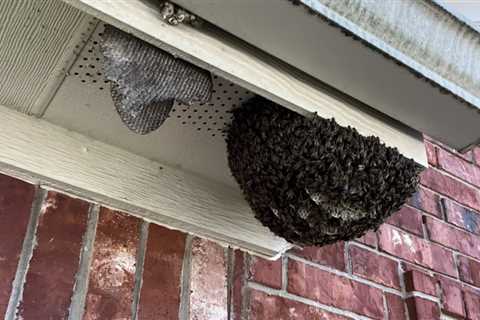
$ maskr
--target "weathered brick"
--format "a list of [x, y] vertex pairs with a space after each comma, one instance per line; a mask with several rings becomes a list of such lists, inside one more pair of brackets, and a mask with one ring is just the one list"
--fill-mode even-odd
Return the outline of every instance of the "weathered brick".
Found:
[[25, 182], [0, 174], [0, 317], [6, 312], [14, 278], [22, 247], [30, 215], [31, 207], [34, 196], [35, 190], [34, 186]]
[[383, 293], [378, 289], [316, 268], [293, 260], [289, 260], [288, 266], [288, 292], [329, 305], [348, 310], [376, 319], [383, 319], [384, 314], [383, 299]]
[[233, 276], [232, 281], [233, 285], [232, 292], [232, 320], [242, 320], [243, 300], [243, 289], [246, 284], [246, 277], [245, 258], [246, 254], [239, 250], [234, 250], [234, 257]]
[[407, 203], [414, 207], [422, 210], [438, 217], [442, 217], [442, 214], [440, 204], [440, 197], [435, 193], [429, 190], [419, 186], [417, 192], [409, 199]]
[[86, 230], [89, 206], [87, 202], [54, 192], [49, 192], [46, 200], [42, 206], [37, 232], [37, 245], [34, 250], [25, 282], [22, 302], [19, 309], [19, 317], [26, 319], [63, 319], [67, 318], [77, 270], [78, 268], [83, 236]]
[[391, 259], [379, 255], [367, 250], [352, 245], [349, 249], [352, 263], [352, 272], [356, 275], [393, 288], [400, 289], [400, 284], [398, 272], [398, 263]]
[[424, 143], [426, 151], [427, 159], [428, 163], [432, 166], [437, 166], [437, 146], [436, 146], [430, 142], [426, 141]]
[[455, 282], [446, 278], [437, 276], [440, 285], [441, 291], [441, 296], [440, 296], [442, 312], [453, 317], [459, 318], [463, 318], [466, 316], [464, 306], [462, 290], [460, 286]]
[[447, 221], [464, 229], [468, 231], [476, 234], [480, 234], [480, 214], [472, 210], [465, 207], [459, 205], [452, 201], [448, 199], [442, 199], [443, 206], [446, 213]]
[[429, 320], [440, 319], [440, 311], [438, 305], [434, 302], [424, 299], [417, 297], [411, 297], [406, 300], [407, 307], [410, 320]]
[[86, 298], [86, 306], [83, 319], [88, 320], [100, 319], [127, 318], [131, 317], [131, 311], [136, 265], [136, 257], [139, 238], [139, 219], [103, 207], [100, 211], [95, 240], [92, 261], [90, 268], [88, 290]]
[[429, 238], [433, 241], [461, 252], [467, 255], [480, 259], [480, 238], [468, 232], [459, 230], [447, 224], [429, 217], [426, 217], [426, 224], [429, 236]]
[[441, 149], [445, 150], [450, 153], [470, 162], [474, 161], [473, 160], [473, 155], [471, 151], [469, 151], [462, 153], [459, 152], [453, 148], [434, 139], [427, 137], [426, 139], [428, 140], [439, 149]]
[[195, 238], [192, 243], [192, 255], [190, 281], [190, 287], [191, 291], [190, 298], [190, 314], [193, 320], [209, 320], [214, 319], [223, 320], [227, 320], [227, 263], [224, 248], [217, 244], [204, 239]]
[[307, 305], [301, 303], [276, 296], [270, 295], [256, 290], [252, 290], [250, 298], [251, 312], [249, 319], [254, 320], [280, 319], [291, 320], [317, 319], [328, 320], [346, 320], [350, 318], [338, 315]]
[[169, 320], [178, 319], [178, 308], [180, 301], [180, 288], [182, 267], [185, 250], [185, 243], [186, 235], [181, 232], [168, 229], [154, 224], [150, 224], [148, 234], [147, 246], [145, 254], [144, 267], [142, 281], [142, 285], [138, 310], [138, 319], [150, 320], [151, 319], [162, 319]]
[[310, 261], [323, 265], [329, 266], [339, 270], [345, 270], [344, 242], [341, 241], [334, 244], [328, 245], [321, 247], [306, 247], [302, 249], [294, 249], [292, 252], [296, 255]]
[[438, 161], [439, 167], [457, 177], [461, 179], [477, 186], [480, 186], [480, 168], [469, 162], [446, 151], [442, 149], [438, 149], [437, 156], [438, 154]]
[[480, 262], [478, 262], [463, 256], [459, 256], [457, 257], [460, 279], [463, 281], [474, 285], [480, 288]]
[[418, 291], [432, 296], [436, 296], [436, 280], [432, 277], [424, 273], [417, 270], [409, 270], [404, 273], [404, 278], [406, 290], [408, 292]]
[[475, 293], [469, 290], [464, 290], [464, 297], [467, 314], [467, 319], [472, 320], [480, 320], [480, 293]]
[[408, 231], [417, 235], [423, 237], [422, 222], [422, 216], [421, 212], [414, 208], [406, 205], [405, 204], [398, 212], [394, 213], [391, 217], [387, 219], [387, 223], [394, 225], [404, 230]]
[[379, 246], [381, 250], [388, 253], [411, 262], [434, 270], [448, 275], [455, 276], [456, 274], [455, 266], [452, 254], [445, 249], [433, 243], [431, 243], [423, 239], [394, 228], [384, 223], [380, 228], [378, 232], [379, 238]]
[[421, 173], [421, 183], [426, 186], [463, 204], [464, 204], [476, 210], [480, 210], [480, 191], [469, 185], [443, 174], [436, 170], [431, 168], [428, 168]]
[[250, 262], [249, 275], [249, 279], [255, 282], [268, 286], [272, 288], [280, 289], [282, 285], [282, 260], [278, 259], [274, 261], [271, 261], [257, 257], [251, 255]]
[[400, 296], [388, 293], [385, 293], [386, 303], [387, 301], [388, 316], [389, 314], [388, 319], [391, 320], [404, 320], [408, 319], [406, 317], [405, 308], [403, 300]]
[[377, 246], [377, 236], [375, 232], [371, 231], [369, 231], [363, 236], [359, 238], [355, 239], [355, 241], [357, 241], [371, 247], [376, 248]]
[[475, 158], [475, 163], [480, 166], [480, 146], [476, 146], [473, 150], [474, 160]]

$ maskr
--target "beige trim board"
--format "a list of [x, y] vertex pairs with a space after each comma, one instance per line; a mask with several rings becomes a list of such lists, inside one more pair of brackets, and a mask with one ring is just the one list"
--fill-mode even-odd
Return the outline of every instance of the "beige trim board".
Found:
[[0, 107], [0, 165], [4, 170], [17, 171], [24, 175], [47, 181], [51, 186], [79, 195], [83, 195], [108, 206], [128, 211], [149, 221], [221, 242], [269, 258], [274, 258], [292, 246], [284, 240], [275, 236], [258, 222], [239, 191], [224, 185], [201, 178], [189, 173], [171, 168], [123, 150], [51, 124], [46, 121], [27, 116], [6, 107]]
[[161, 20], [157, 2], [134, 0], [125, 1], [111, 0], [63, 0], [66, 2], [104, 21], [133, 34], [154, 45], [175, 55], [209, 70], [252, 91], [295, 111], [305, 115], [316, 112], [320, 117], [333, 118], [342, 126], [352, 126], [365, 136], [376, 135], [389, 146], [397, 147], [401, 153], [422, 165], [427, 166], [426, 155], [421, 134], [410, 128], [370, 110], [352, 99], [330, 90], [317, 80], [278, 60], [215, 28], [206, 27], [199, 29], [184, 25], [172, 26], [165, 23]]

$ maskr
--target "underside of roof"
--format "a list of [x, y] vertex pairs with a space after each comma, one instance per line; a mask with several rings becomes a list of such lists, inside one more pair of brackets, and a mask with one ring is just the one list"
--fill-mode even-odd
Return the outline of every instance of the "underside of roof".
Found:
[[178, 4], [228, 32], [303, 71], [339, 91], [419, 131], [427, 134], [459, 150], [465, 150], [480, 139], [478, 127], [480, 122], [480, 34], [474, 25], [464, 21], [446, 10], [435, 1], [302, 0], [266, 1], [229, 1], [213, 0], [200, 2], [193, 0], [173, 0]]

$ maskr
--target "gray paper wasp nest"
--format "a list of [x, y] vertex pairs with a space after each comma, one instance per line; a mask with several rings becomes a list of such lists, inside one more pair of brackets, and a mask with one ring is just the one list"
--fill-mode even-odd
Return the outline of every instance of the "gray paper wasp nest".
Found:
[[212, 88], [212, 82], [210, 73], [191, 64], [175, 57], [131, 35], [107, 25], [103, 34], [103, 41], [101, 45], [101, 49], [104, 56], [104, 70], [105, 76], [111, 83], [111, 93], [116, 109], [122, 120], [128, 128], [139, 134], [146, 134], [160, 127], [167, 118], [175, 100], [187, 105], [195, 103], [207, 103], [210, 99]]
[[307, 118], [257, 96], [233, 112], [233, 121], [229, 129], [227, 138], [228, 160], [233, 175], [241, 187], [246, 198], [259, 220], [276, 234], [295, 244], [304, 245], [323, 245], [342, 240], [357, 238], [370, 229], [375, 229], [389, 216], [396, 211], [416, 189], [420, 167], [413, 161], [402, 156], [396, 149], [387, 147], [376, 138], [362, 136], [354, 129], [339, 126], [334, 120], [327, 120], [319, 117]]

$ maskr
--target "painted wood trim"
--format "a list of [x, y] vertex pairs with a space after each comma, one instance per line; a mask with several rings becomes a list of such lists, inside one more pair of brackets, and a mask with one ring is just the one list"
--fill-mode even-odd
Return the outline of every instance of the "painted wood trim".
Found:
[[334, 118], [340, 125], [355, 127], [362, 135], [376, 135], [388, 145], [396, 147], [406, 156], [413, 159], [423, 166], [427, 165], [426, 155], [421, 134], [414, 130], [367, 108], [352, 99], [331, 91], [318, 81], [268, 55], [217, 29], [208, 27], [198, 29], [183, 25], [171, 26], [162, 21], [156, 3], [136, 0], [127, 1], [105, 0], [63, 0], [66, 2], [104, 21], [133, 34], [154, 45], [179, 57], [209, 70], [250, 90], [297, 112], [307, 115], [315, 112], [325, 118]]
[[93, 31], [94, 27], [92, 17], [66, 4], [56, 0], [31, 1], [27, 0], [1, 0], [0, 5], [0, 63], [0, 103], [25, 113], [40, 116], [48, 105], [63, 81], [70, 65], [74, 62], [79, 50], [76, 46], [81, 46], [83, 40], [87, 39], [89, 30]]
[[42, 181], [50, 186], [88, 197], [103, 204], [138, 215], [146, 220], [234, 246], [264, 257], [273, 258], [291, 247], [285, 240], [275, 236], [258, 222], [244, 199], [238, 190], [177, 170], [68, 130], [51, 124], [44, 120], [33, 118], [0, 106], [0, 167], [3, 171], [7, 170], [21, 173], [26, 176]]

